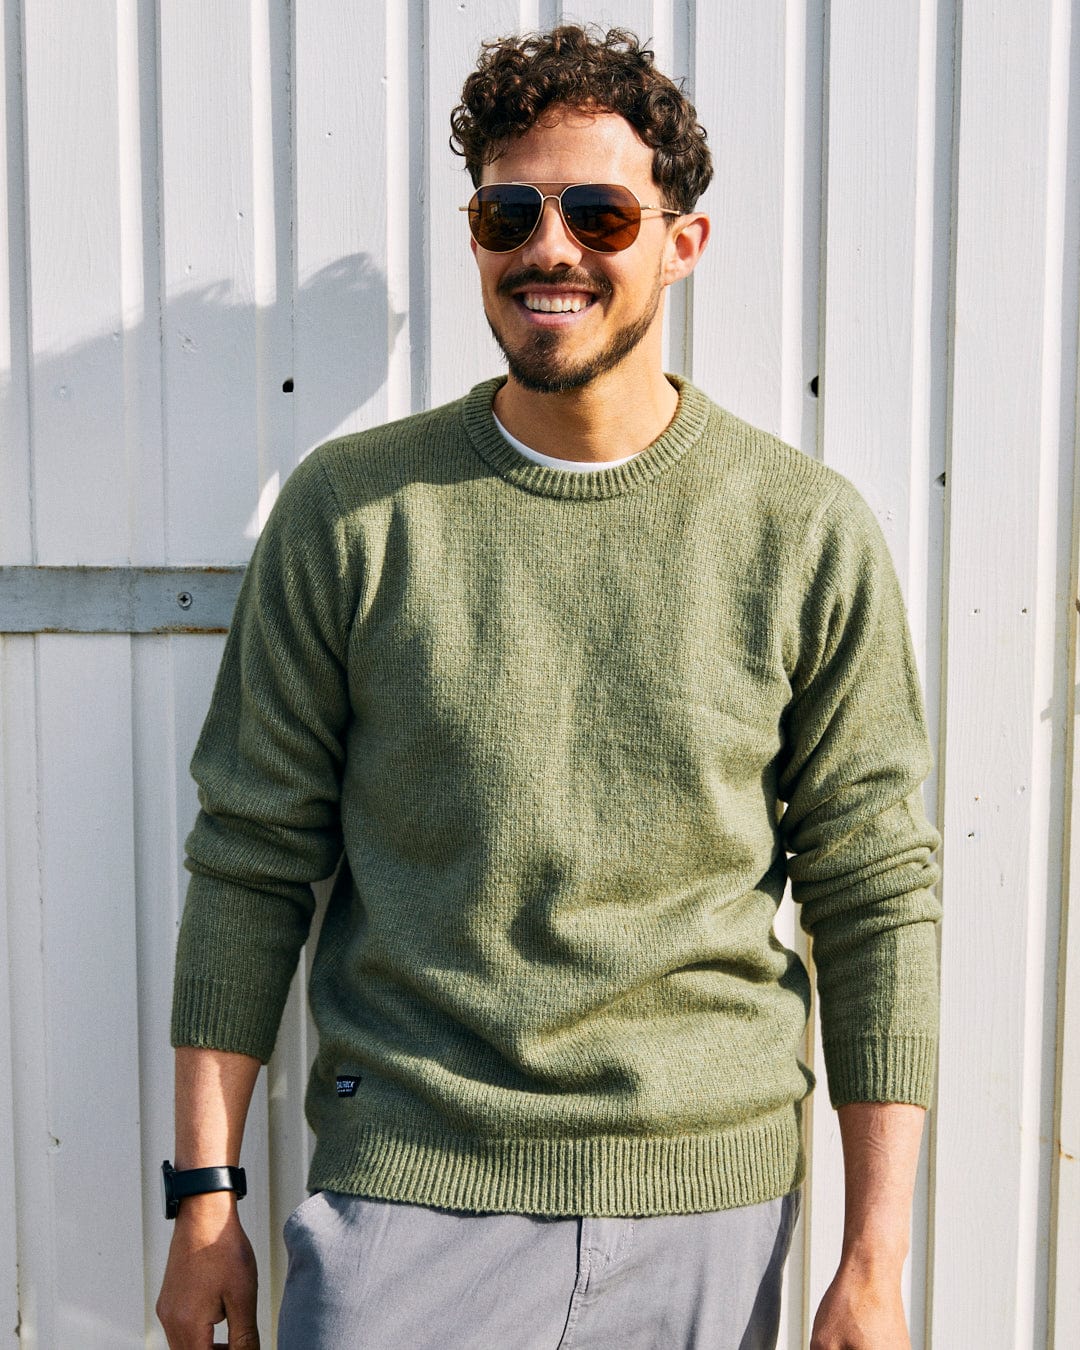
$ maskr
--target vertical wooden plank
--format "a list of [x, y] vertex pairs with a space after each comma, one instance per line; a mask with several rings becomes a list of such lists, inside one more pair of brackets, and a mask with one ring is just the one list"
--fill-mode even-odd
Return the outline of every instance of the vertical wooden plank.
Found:
[[124, 439], [123, 356], [119, 327], [120, 308], [119, 259], [122, 243], [117, 128], [118, 122], [115, 0], [90, 0], [75, 8], [30, 5], [23, 8], [25, 56], [25, 126], [27, 157], [27, 239], [30, 273], [30, 327], [33, 348], [34, 506], [39, 561], [105, 563], [126, 559], [129, 533], [125, 493], [110, 490], [127, 479]]
[[[161, 322], [159, 245], [157, 36], [155, 7], [142, 0], [117, 0], [118, 205], [122, 245], [117, 263], [121, 310], [117, 326], [123, 366], [123, 423], [112, 432], [123, 443], [126, 463], [131, 562], [149, 565], [165, 561], [165, 500], [160, 328]], [[110, 483], [110, 491], [116, 491], [120, 484]]]
[[[56, 1346], [142, 1345], [145, 1313], [141, 1280], [131, 1278], [142, 1251], [134, 889], [132, 858], [131, 728], [129, 642], [125, 637], [52, 637], [38, 638], [41, 871], [41, 959], [45, 1014], [44, 1057], [46, 1114], [30, 1147], [44, 1156], [58, 1282], [47, 1294], [54, 1307]], [[108, 1223], [102, 1222], [102, 1196], [86, 1178], [109, 1178]]]
[[[390, 163], [387, 153], [388, 122], [387, 105], [391, 84], [402, 72], [387, 69], [387, 8], [361, 9], [326, 3], [296, 9], [296, 257], [297, 291], [295, 337], [297, 449], [303, 452], [327, 437], [387, 421], [387, 379], [389, 355], [405, 316], [391, 307], [388, 295], [387, 266], [389, 198], [398, 174], [408, 172], [408, 163]], [[362, 76], [357, 78], [357, 56], [363, 52]], [[393, 226], [408, 232], [408, 222], [398, 219]]]
[[46, 1019], [42, 964], [42, 859], [40, 845], [40, 778], [37, 741], [36, 639], [30, 637], [3, 639], [3, 680], [0, 709], [4, 727], [4, 826], [6, 845], [5, 890], [6, 923], [10, 957], [10, 1012], [12, 1024], [13, 1134], [15, 1208], [19, 1262], [19, 1305], [20, 1345], [27, 1350], [40, 1350], [57, 1344], [54, 1294], [57, 1278], [54, 1224], [55, 1196], [50, 1181], [48, 1151], [41, 1143], [46, 1133]]
[[[931, 427], [931, 304], [935, 254], [948, 250], [947, 221], [935, 218], [936, 3], [881, 9], [835, 0], [829, 9], [826, 166], [820, 438], [822, 459], [856, 483], [883, 526], [904, 591], [915, 600], [910, 617], [921, 669], [926, 669], [924, 579], [928, 565], [931, 446], [943, 453], [943, 426]], [[814, 1191], [810, 1303], [817, 1303], [833, 1275], [842, 1237], [843, 1168], [836, 1122], [823, 1114], [825, 1073], [814, 1117]], [[913, 1215], [912, 1255], [905, 1271], [904, 1290], [914, 1348], [923, 1346], [928, 1194], [925, 1144]]]
[[296, 185], [293, 170], [294, 74], [293, 5], [275, 0], [258, 0], [250, 10], [252, 247], [252, 298], [254, 302], [256, 420], [255, 425], [259, 482], [262, 487], [258, 524], [262, 525], [272, 494], [266, 486], [285, 476], [295, 464], [294, 428], [297, 399], [293, 344], [295, 284]]
[[780, 330], [781, 347], [779, 420], [774, 429], [783, 439], [813, 455], [819, 453], [819, 379], [821, 367], [820, 301], [825, 93], [825, 5], [788, 4], [785, 13], [785, 80], [783, 174], [783, 267]]
[[[41, 644], [36, 676], [41, 747], [25, 761], [41, 784], [33, 840], [41, 859], [35, 901], [13, 924], [19, 991], [41, 1020], [18, 1019], [16, 1135], [19, 1156], [18, 1203], [33, 1206], [19, 1233], [26, 1344], [142, 1344], [145, 1316], [139, 1278], [142, 1248], [135, 1044], [137, 1020], [130, 875], [131, 838], [126, 643], [71, 645], [58, 638]], [[134, 18], [129, 0], [84, 6], [75, 14], [24, 6], [27, 257], [33, 277], [30, 307], [33, 468], [23, 488], [34, 503], [36, 559], [48, 563], [126, 561], [132, 546], [131, 519], [152, 525], [145, 498], [129, 507], [128, 480], [139, 472], [138, 400], [130, 383], [139, 373], [138, 349], [127, 342], [125, 328], [141, 323], [132, 308], [141, 280], [141, 180], [138, 59], [132, 52]], [[86, 1174], [110, 1177], [119, 1192], [109, 1229], [82, 1181]], [[110, 783], [96, 798], [83, 781], [96, 768]], [[105, 720], [84, 718], [87, 705]]]
[[909, 534], [924, 496], [911, 479], [924, 479], [928, 436], [923, 398], [928, 378], [924, 315], [928, 307], [930, 234], [929, 197], [917, 202], [917, 191], [930, 159], [919, 155], [920, 19], [933, 24], [931, 6], [873, 7], [837, 0], [830, 7], [824, 344], [822, 379], [821, 438], [822, 457], [858, 485], [880, 521], [902, 581], [909, 576]]
[[[1066, 828], [1057, 990], [1058, 998], [1056, 1089], [1051, 1186], [1051, 1238], [1048, 1350], [1068, 1350], [1080, 1325], [1080, 1147], [1080, 969], [1080, 749], [1077, 739], [1077, 681], [1080, 668], [1080, 623], [1077, 600], [1080, 595], [1080, 480], [1074, 460], [1071, 567], [1067, 589], [1063, 577], [1061, 599], [1069, 619], [1068, 659], [1063, 663], [1063, 680], [1067, 692], [1065, 814]], [[1061, 235], [1064, 264], [1062, 278], [1061, 447], [1077, 447], [1080, 428], [1080, 155], [1076, 152], [1080, 135], [1080, 16], [1064, 5], [1054, 11], [1057, 28], [1052, 38], [1053, 58], [1050, 82], [1050, 104], [1053, 118], [1050, 157], [1063, 165]]]
[[177, 814], [176, 705], [172, 653], [174, 644], [208, 644], [210, 639], [142, 637], [132, 640], [132, 697], [134, 872], [136, 895], [136, 939], [139, 976], [139, 1091], [142, 1167], [142, 1209], [144, 1229], [144, 1294], [149, 1347], [165, 1350], [165, 1338], [153, 1312], [173, 1230], [161, 1215], [158, 1169], [163, 1158], [173, 1158], [173, 1061], [169, 1036], [172, 976], [181, 898], [178, 863], [179, 833], [187, 827]]
[[1066, 761], [1069, 767], [1068, 796], [1067, 908], [1063, 909], [1058, 976], [1058, 1031], [1051, 1229], [1052, 1251], [1048, 1350], [1067, 1350], [1080, 1323], [1080, 1236], [1080, 1077], [1075, 1066], [1080, 1060], [1080, 845], [1080, 741], [1077, 737], [1076, 679], [1080, 665], [1080, 626], [1077, 622], [1075, 597], [1080, 596], [1080, 491], [1074, 509], [1072, 587], [1072, 658], [1069, 665], [1069, 745]]
[[14, 5], [4, 6], [0, 29], [0, 106], [3, 110], [3, 133], [0, 137], [0, 179], [6, 190], [7, 210], [0, 214], [0, 444], [5, 448], [0, 457], [0, 558], [6, 563], [29, 563], [32, 557], [31, 500], [31, 467], [29, 441], [27, 369], [27, 312], [24, 217], [25, 199], [22, 99], [22, 47], [18, 13]]
[[[589, 7], [576, 4], [572, 1], [558, 5], [557, 22], [571, 24], [593, 24], [605, 31], [613, 27], [627, 28], [645, 42], [655, 37], [656, 7], [652, 0], [611, 0]], [[665, 0], [659, 0], [659, 5], [666, 9]]]
[[162, 171], [163, 407], [167, 453], [168, 544], [170, 555], [195, 564], [245, 561], [258, 530], [259, 456], [254, 430], [258, 417], [256, 290], [251, 9], [196, 2], [159, 7], [160, 99]]
[[1071, 470], [1059, 441], [1060, 326], [1054, 334], [1062, 261], [1053, 257], [1053, 204], [1060, 167], [1049, 160], [1053, 114], [1047, 77], [1058, 27], [1053, 0], [1032, 0], [1004, 11], [965, 5], [958, 47], [952, 419], [948, 530], [949, 574], [945, 779], [946, 921], [943, 927], [943, 1020], [935, 1167], [933, 1344], [1026, 1347], [1046, 1344], [1053, 1025], [1060, 859], [1064, 694], [1052, 679], [1065, 645], [1054, 575], [1067, 576], [1069, 492], [1060, 491]]
[[785, 5], [783, 0], [738, 0], [732, 4], [696, 7], [693, 78], [696, 105], [702, 125], [709, 131], [715, 170], [713, 183], [700, 205], [711, 214], [713, 231], [707, 254], [693, 281], [693, 379], [712, 397], [738, 415], [772, 432], [780, 431], [785, 285], [784, 265], [785, 179]]
[[[0, 638], [0, 1142], [0, 1315], [0, 1329], [19, 1327], [19, 1253], [16, 1186], [17, 1148], [14, 1097], [14, 1059], [16, 1052], [15, 995], [12, 978], [15, 950], [10, 939], [7, 914], [15, 907], [17, 897], [35, 893], [36, 888], [23, 892], [36, 857], [33, 803], [33, 759], [20, 764], [20, 756], [32, 742], [32, 651], [30, 641]], [[29, 432], [27, 418], [27, 336], [26, 325], [22, 87], [22, 54], [19, 16], [14, 6], [5, 6], [0, 24], [0, 107], [3, 111], [0, 139], [0, 181], [6, 190], [7, 210], [0, 212], [0, 446], [0, 560], [7, 564], [32, 562]]]
[[0, 1327], [8, 1344], [13, 1342], [8, 1328], [18, 1328], [20, 1321], [16, 1178], [19, 1172], [14, 1101], [16, 1039], [14, 965], [16, 949], [9, 937], [8, 916], [19, 903], [26, 904], [35, 891], [36, 849], [33, 737], [32, 639], [0, 639], [0, 1142]]
[[425, 273], [423, 251], [424, 231], [420, 206], [425, 156], [423, 133], [426, 95], [422, 46], [418, 38], [419, 15], [415, 5], [401, 5], [385, 0], [382, 13], [385, 34], [386, 104], [385, 171], [386, 209], [386, 302], [390, 324], [387, 369], [386, 415], [393, 420], [419, 410], [425, 379], [418, 376], [424, 362], [422, 317], [414, 312], [414, 295], [419, 298]]

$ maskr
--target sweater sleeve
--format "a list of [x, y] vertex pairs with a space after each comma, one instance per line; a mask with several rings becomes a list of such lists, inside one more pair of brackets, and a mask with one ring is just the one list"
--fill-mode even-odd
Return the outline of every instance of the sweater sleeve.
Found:
[[201, 808], [186, 847], [191, 878], [179, 936], [173, 998], [172, 1043], [242, 1052], [267, 1061], [272, 1051], [292, 975], [309, 928], [314, 903], [310, 883], [333, 873], [342, 849], [339, 796], [350, 705], [345, 660], [352, 608], [341, 522], [327, 476], [314, 455], [289, 477], [257, 544], [240, 593], [209, 712], [191, 763]]
[[922, 701], [902, 596], [885, 540], [871, 512], [852, 487], [843, 482], [823, 509], [807, 552], [799, 592], [792, 605], [794, 662], [779, 791], [787, 806], [780, 826], [789, 854], [788, 870], [803, 926], [811, 936], [830, 1096], [835, 1106], [857, 1101], [899, 1101], [927, 1105], [932, 1092], [937, 1040], [937, 925], [941, 910], [933, 889], [939, 873], [930, 856], [941, 842], [922, 809], [921, 785], [931, 765]]

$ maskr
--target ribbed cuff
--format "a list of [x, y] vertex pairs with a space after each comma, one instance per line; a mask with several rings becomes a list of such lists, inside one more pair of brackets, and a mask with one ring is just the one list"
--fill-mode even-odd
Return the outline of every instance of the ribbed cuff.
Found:
[[830, 1099], [834, 1107], [860, 1102], [903, 1102], [928, 1107], [932, 1098], [935, 1081], [937, 1042], [935, 1037], [923, 1035], [892, 1036], [866, 1036], [847, 1041], [825, 1041], [823, 1047], [827, 1072]]
[[188, 978], [178, 978], [174, 987], [171, 1027], [172, 1046], [194, 1046], [250, 1055], [265, 1063], [271, 1057], [288, 991], [288, 982], [282, 990], [268, 986], [258, 989], [228, 983]]

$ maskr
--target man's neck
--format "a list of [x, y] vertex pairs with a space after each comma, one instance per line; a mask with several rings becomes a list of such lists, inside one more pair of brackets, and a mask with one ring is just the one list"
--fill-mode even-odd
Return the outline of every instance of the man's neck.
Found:
[[636, 381], [629, 389], [625, 380], [600, 378], [580, 389], [558, 394], [533, 392], [524, 388], [511, 375], [495, 396], [494, 410], [501, 423], [514, 436], [542, 454], [579, 462], [602, 462], [621, 459], [641, 451], [661, 435], [673, 419], [678, 405], [678, 393], [658, 367], [654, 378]]

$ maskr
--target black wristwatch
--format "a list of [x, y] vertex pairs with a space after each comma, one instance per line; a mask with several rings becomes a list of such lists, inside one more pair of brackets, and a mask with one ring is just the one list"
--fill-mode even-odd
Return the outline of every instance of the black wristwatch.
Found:
[[177, 1215], [180, 1201], [189, 1196], [218, 1191], [235, 1191], [238, 1200], [246, 1196], [246, 1176], [243, 1167], [221, 1166], [176, 1171], [167, 1159], [162, 1165], [162, 1192], [165, 1218], [172, 1221]]

